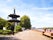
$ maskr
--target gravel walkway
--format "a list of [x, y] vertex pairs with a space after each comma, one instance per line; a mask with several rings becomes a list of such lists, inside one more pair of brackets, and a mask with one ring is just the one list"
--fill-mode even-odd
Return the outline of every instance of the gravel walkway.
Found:
[[42, 35], [42, 33], [38, 31], [32, 30], [27, 30], [17, 33], [13, 36], [10, 36], [6, 37], [8, 36], [4, 37], [0, 37], [0, 40], [53, 40], [53, 39], [47, 37]]
[[42, 33], [38, 31], [30, 30], [25, 30], [27, 31], [20, 32], [14, 35], [15, 38], [18, 38], [22, 40], [53, 40], [53, 39], [47, 37], [42, 35]]

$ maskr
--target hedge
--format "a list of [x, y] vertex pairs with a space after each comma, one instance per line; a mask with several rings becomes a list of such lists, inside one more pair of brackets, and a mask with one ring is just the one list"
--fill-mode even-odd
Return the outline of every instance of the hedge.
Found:
[[6, 35], [7, 34], [11, 34], [13, 32], [10, 30], [0, 30], [0, 34]]

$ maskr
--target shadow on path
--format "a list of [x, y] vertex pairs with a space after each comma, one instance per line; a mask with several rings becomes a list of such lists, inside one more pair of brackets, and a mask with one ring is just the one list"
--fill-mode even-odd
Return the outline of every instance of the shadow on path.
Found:
[[12, 37], [0, 37], [0, 40], [20, 40], [20, 39]]

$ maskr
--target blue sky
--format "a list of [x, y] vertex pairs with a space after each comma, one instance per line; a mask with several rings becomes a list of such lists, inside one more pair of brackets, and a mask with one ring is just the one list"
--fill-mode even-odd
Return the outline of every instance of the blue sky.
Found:
[[17, 9], [16, 10], [16, 14], [20, 15], [22, 17], [24, 15], [28, 15], [30, 17], [31, 21], [32, 27], [37, 27], [35, 28], [42, 27], [53, 27], [53, 0], [0, 0], [0, 17], [5, 18], [3, 19], [7, 19], [7, 16], [12, 13], [13, 13], [13, 8]]

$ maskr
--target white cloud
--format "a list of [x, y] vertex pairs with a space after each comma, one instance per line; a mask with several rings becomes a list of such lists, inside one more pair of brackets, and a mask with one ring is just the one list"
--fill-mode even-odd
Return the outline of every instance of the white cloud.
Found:
[[[12, 6], [8, 6], [5, 4], [1, 4], [0, 7], [1, 11], [0, 9], [0, 14], [2, 16], [6, 19], [7, 16], [5, 15], [8, 15], [12, 13], [13, 13], [13, 8], [11, 7], [16, 6], [17, 10], [16, 8], [16, 14], [23, 16], [24, 15], [28, 15], [30, 17], [32, 26], [35, 27], [40, 27], [49, 26], [53, 26], [52, 23], [53, 25], [53, 14], [51, 14], [47, 11], [49, 10], [53, 10], [53, 6], [52, 8], [39, 8], [32, 6], [34, 5], [28, 5], [23, 3], [19, 3], [22, 4], [18, 6], [14, 5]], [[6, 1], [11, 2], [13, 0], [8, 0]], [[2, 12], [4, 14], [2, 15], [1, 14]]]
[[[41, 17], [37, 17], [37, 18], [34, 16], [33, 20], [32, 20], [32, 25], [33, 25], [33, 27], [53, 27], [53, 17], [51, 17], [52, 14], [48, 15], [47, 14], [41, 16]], [[36, 19], [35, 19], [36, 18]]]
[[53, 10], [53, 7], [43, 8], [39, 8], [35, 7], [31, 9], [36, 10]]
[[6, 0], [7, 2], [11, 2], [13, 0]]

